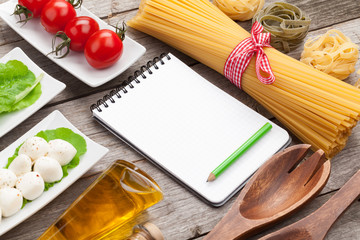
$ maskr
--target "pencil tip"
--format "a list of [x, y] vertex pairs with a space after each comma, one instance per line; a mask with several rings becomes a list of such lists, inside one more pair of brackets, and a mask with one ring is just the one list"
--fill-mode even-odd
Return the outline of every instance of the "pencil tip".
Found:
[[209, 178], [208, 176], [207, 182], [211, 182], [215, 180], [216, 178], [216, 176], [212, 173], [210, 173]]

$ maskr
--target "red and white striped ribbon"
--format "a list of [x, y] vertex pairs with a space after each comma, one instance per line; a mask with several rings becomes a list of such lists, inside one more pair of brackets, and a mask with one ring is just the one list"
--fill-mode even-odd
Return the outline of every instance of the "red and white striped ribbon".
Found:
[[[231, 53], [228, 58], [224, 66], [224, 75], [234, 84], [241, 89], [241, 79], [244, 72], [250, 62], [251, 58], [255, 53], [257, 54], [256, 61], [256, 73], [258, 78], [262, 83], [267, 84], [271, 84], [275, 81], [275, 77], [273, 73], [268, 59], [262, 47], [271, 47], [270, 42], [270, 33], [262, 33], [263, 29], [262, 25], [256, 21], [253, 25], [251, 32], [251, 37], [245, 39], [239, 43]], [[268, 77], [261, 76], [261, 70], [269, 75]]]

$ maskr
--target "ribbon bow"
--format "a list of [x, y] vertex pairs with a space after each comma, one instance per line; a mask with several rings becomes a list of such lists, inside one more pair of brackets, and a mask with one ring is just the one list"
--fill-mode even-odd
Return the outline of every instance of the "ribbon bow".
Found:
[[[253, 25], [251, 32], [251, 37], [245, 39], [239, 43], [231, 53], [228, 58], [224, 66], [224, 74], [232, 83], [241, 88], [241, 79], [244, 72], [250, 62], [252, 57], [255, 53], [257, 54], [256, 61], [256, 73], [258, 78], [262, 83], [267, 84], [271, 84], [275, 81], [275, 77], [273, 73], [268, 59], [262, 47], [271, 47], [270, 42], [270, 33], [262, 33], [263, 29], [262, 25], [256, 21]], [[261, 70], [269, 75], [268, 77], [261, 76]]]

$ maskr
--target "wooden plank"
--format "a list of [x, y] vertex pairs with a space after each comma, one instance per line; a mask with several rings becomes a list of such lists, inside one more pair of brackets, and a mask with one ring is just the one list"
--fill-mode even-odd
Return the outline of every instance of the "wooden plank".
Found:
[[[81, 82], [58, 66], [50, 61], [35, 49], [23, 40], [1, 20], [0, 22], [0, 45], [2, 45], [0, 49], [0, 55], [5, 54], [13, 48], [19, 45], [30, 57], [30, 58], [48, 73], [66, 84], [67, 88], [63, 93], [57, 96], [51, 104], [55, 104], [57, 102], [84, 96], [104, 90], [113, 88], [123, 81], [148, 60], [160, 54], [160, 52], [172, 52], [186, 63], [191, 65], [197, 62], [163, 43], [149, 36], [130, 28], [127, 34], [131, 37], [147, 48], [146, 54], [141, 58], [125, 72], [110, 82], [98, 88], [92, 88]], [[356, 27], [359, 23], [358, 19], [355, 20], [334, 26], [334, 27], [339, 29], [352, 38], [355, 42], [359, 42], [359, 38], [355, 34], [357, 31]], [[115, 24], [120, 18], [129, 19], [135, 14], [135, 11], [130, 11], [113, 17], [108, 21], [112, 24]], [[302, 48], [301, 46], [299, 49], [290, 54], [292, 56], [299, 59]], [[319, 34], [324, 32], [324, 30], [312, 32], [308, 36], [316, 36]], [[350, 78], [349, 82], [355, 82], [355, 78]], [[77, 91], [71, 90], [72, 89], [77, 89]], [[258, 109], [262, 111], [262, 107]]]
[[[21, 128], [16, 128], [12, 131], [0, 139], [0, 149], [4, 149], [8, 143], [14, 141], [51, 112], [56, 109], [60, 110], [71, 122], [83, 132], [90, 136], [99, 132], [108, 132], [99, 125], [91, 118], [90, 106], [109, 92], [107, 90], [102, 92], [101, 92], [85, 97], [64, 102], [60, 104], [50, 104], [52, 107], [46, 107], [42, 109], [27, 120], [21, 125]], [[194, 70], [214, 84], [224, 90], [237, 99], [250, 107], [255, 108], [259, 106], [251, 99], [251, 97], [237, 88], [228, 81], [223, 81], [222, 75], [215, 73], [210, 69], [203, 65], [199, 64], [199, 65], [194, 66]], [[72, 114], [75, 110], [77, 114]], [[105, 140], [101, 139], [100, 143]]]
[[[128, 69], [120, 75], [107, 83], [97, 88], [93, 88], [88, 86], [54, 63], [25, 41], [20, 39], [13, 42], [2, 45], [0, 49], [0, 56], [4, 55], [14, 48], [19, 47], [41, 68], [50, 75], [66, 84], [67, 86], [66, 90], [61, 93], [54, 99], [53, 103], [70, 99], [76, 98], [105, 90], [109, 90], [116, 87], [130, 76], [143, 65], [147, 63], [150, 60], [164, 52], [171, 52], [174, 54], [187, 64], [191, 65], [197, 62], [189, 57], [175, 50], [169, 46], [147, 35], [140, 33], [133, 29], [129, 29], [128, 36], [139, 42], [141, 44], [146, 47], [147, 51], [141, 58]], [[6, 30], [0, 33], [0, 39], [6, 39]], [[9, 27], [8, 32], [14, 32]], [[77, 88], [77, 92], [73, 90]], [[19, 36], [15, 33], [16, 36]]]
[[[21, 47], [31, 59], [48, 73], [66, 84], [67, 88], [64, 92], [58, 95], [51, 104], [68, 100], [95, 93], [107, 89], [111, 89], [117, 86], [121, 82], [123, 81], [142, 65], [146, 63], [150, 59], [158, 55], [162, 52], [172, 52], [188, 65], [192, 65], [196, 63], [196, 61], [181, 53], [161, 42], [151, 37], [133, 29], [129, 29], [128, 35], [147, 48], [146, 54], [141, 58], [126, 71], [116, 78], [100, 87], [96, 88], [92, 88], [81, 82], [45, 57], [33, 47], [23, 40], [1, 21], [2, 23], [0, 26], [4, 26], [4, 30], [0, 31], [0, 39], [6, 39], [12, 33], [17, 36], [17, 40], [11, 39], [15, 41], [1, 46], [0, 51], [0, 55], [4, 55], [13, 48], [17, 46]], [[360, 22], [359, 18], [351, 21], [333, 26], [333, 27], [342, 31], [356, 43], [359, 43], [359, 40], [357, 27]], [[290, 54], [290, 55], [299, 60], [302, 49], [302, 46]], [[308, 37], [313, 37], [323, 33], [328, 29], [323, 29], [318, 31], [310, 32]], [[347, 81], [350, 83], [354, 83], [358, 77], [353, 73]], [[109, 21], [113, 24], [121, 17], [120, 16], [116, 16]], [[126, 16], [133, 15], [134, 11], [130, 13], [125, 13]], [[211, 75], [212, 70], [209, 70], [209, 75]], [[227, 81], [224, 77], [222, 81]], [[263, 111], [261, 107], [258, 110]], [[356, 67], [359, 68], [359, 63]], [[72, 90], [77, 88], [77, 91]]]
[[[303, 0], [304, 1], [289, 0], [288, 2], [296, 5], [306, 12], [312, 18], [311, 30], [314, 30], [340, 23], [360, 17], [360, 0], [329, 1], [323, 0], [319, 1]], [[84, 1], [84, 6], [100, 18], [111, 23], [115, 23], [119, 20], [128, 20], [136, 14], [140, 1], [140, 0], [134, 1], [130, 0], [114, 1], [108, 0], [103, 1]], [[3, 45], [7, 43], [17, 41], [21, 39], [17, 34], [9, 31], [9, 28], [1, 19], [0, 24], [0, 45]], [[249, 30], [251, 25], [251, 21], [239, 22], [239, 24], [246, 29]], [[265, 6], [273, 2], [277, 0], [270, 0], [266, 2]], [[6, 2], [6, 0], [0, 0], [0, 3]]]
[[[223, 207], [216, 209], [210, 207], [203, 203], [182, 187], [155, 167], [146, 161], [140, 156], [94, 121], [91, 117], [88, 107], [98, 95], [102, 96], [103, 92], [98, 94], [60, 104], [50, 107], [41, 109], [39, 112], [24, 122], [21, 128], [18, 128], [0, 140], [0, 149], [3, 149], [8, 143], [13, 141], [51, 112], [56, 109], [60, 110], [72, 123], [93, 140], [109, 148], [110, 152], [94, 167], [84, 176], [96, 174], [104, 169], [113, 161], [120, 158], [135, 162], [143, 169], [149, 173], [160, 185], [164, 191], [165, 195], [165, 200], [158, 205], [154, 206], [153, 210], [149, 211], [149, 218], [152, 219], [162, 227], [169, 239], [187, 239], [208, 232], [220, 219], [227, 211], [234, 199], [234, 198]], [[327, 188], [325, 192], [335, 188], [339, 188], [352, 174], [355, 170], [360, 168], [360, 162], [354, 157], [349, 157], [359, 151], [349, 151], [345, 150], [340, 155], [333, 159], [334, 164], [332, 174]], [[54, 204], [54, 208], [45, 208], [39, 213], [41, 217], [46, 216], [41, 222], [42, 229], [35, 233], [40, 234], [58, 215], [60, 211], [54, 209], [66, 209], [65, 205], [69, 205], [74, 198], [63, 197], [68, 195], [63, 194], [59, 197], [64, 205]], [[26, 239], [22, 228], [28, 229], [27, 223], [32, 226], [28, 228], [40, 229], [35, 219], [40, 219], [39, 215], [35, 215], [35, 217], [20, 226], [5, 236], [11, 238], [20, 234], [19, 238]], [[85, 177], [79, 186], [77, 183], [70, 188], [70, 194], [79, 195], [83, 189], [82, 184], [88, 185], [90, 181]], [[349, 149], [359, 149], [358, 145], [360, 132], [357, 128], [348, 145]], [[180, 228], [169, 226], [181, 226]], [[72, 113], [76, 110], [77, 115]]]
[[[114, 160], [120, 158], [133, 162], [153, 176], [163, 189], [165, 196], [164, 200], [147, 211], [136, 221], [152, 220], [162, 229], [167, 239], [190, 239], [206, 233], [212, 229], [230, 207], [235, 198], [221, 208], [212, 208], [201, 202], [185, 189], [147, 161], [90, 118], [89, 106], [137, 69], [146, 61], [156, 56], [163, 51], [173, 51], [171, 48], [153, 38], [132, 29], [129, 30], [129, 35], [142, 44], [148, 49], [147, 53], [127, 71], [117, 78], [101, 87], [95, 89], [88, 87], [54, 64], [26, 42], [0, 20], [0, 56], [17, 46], [22, 47], [29, 56], [46, 71], [67, 84], [67, 89], [44, 108], [39, 111], [23, 123], [21, 128], [17, 128], [0, 139], [0, 146], [1, 150], [19, 137], [55, 109], [60, 110], [79, 129], [95, 141], [109, 148], [110, 152], [95, 166], [79, 180], [46, 207], [17, 227], [0, 238], [3, 239], [34, 239], [39, 236], [94, 179], [104, 169]], [[321, 28], [335, 23], [346, 22], [333, 26], [341, 30], [359, 44], [358, 33], [359, 19], [353, 19], [359, 16], [359, 0], [331, 1], [299, 1], [292, 0], [291, 2], [299, 5], [311, 15], [314, 15], [312, 29], [321, 29], [311, 32], [308, 36], [314, 36], [327, 30]], [[360, 130], [357, 126], [345, 149], [332, 160], [332, 173], [323, 195], [339, 188], [360, 168], [359, 155]], [[127, 19], [136, 13], [130, 9], [137, 6], [139, 1], [86, 1], [85, 6], [99, 16], [105, 19], [111, 11], [114, 16], [109, 19], [112, 24], [123, 17]], [[356, 202], [348, 211], [335, 225], [326, 239], [360, 239], [359, 217], [359, 202]], [[251, 107], [263, 113], [263, 108], [257, 104], [247, 95], [241, 92], [220, 75], [200, 64], [191, 67], [213, 83]], [[331, 194], [326, 194], [316, 199], [312, 204], [279, 227], [301, 218], [316, 209], [329, 198]], [[175, 54], [188, 64], [194, 64], [195, 61], [175, 51]], [[301, 48], [291, 54], [296, 58], [300, 57]], [[353, 74], [348, 82], [354, 82], [358, 77]], [[330, 12], [331, 16], [325, 18], [324, 14]], [[247, 21], [243, 26], [250, 26]], [[326, 21], [320, 22], [320, 18]]]
[[[295, 0], [288, 0], [287, 2], [291, 3], [297, 6], [307, 13], [312, 18], [311, 30], [319, 29], [360, 17], [360, 0], [329, 1], [323, 0], [316, 1], [310, 0], [297, 1]], [[106, 21], [110, 17], [117, 15], [122, 19], [128, 20], [129, 19], [136, 14], [140, 1], [125, 0], [119, 1], [106, 0], [104, 1], [84, 1], [84, 6], [96, 15]], [[19, 40], [19, 37], [16, 37], [12, 34], [7, 33], [6, 41], [12, 42], [13, 37]], [[243, 27], [249, 30], [251, 25], [250, 21], [240, 23]], [[6, 24], [1, 20], [0, 33], [5, 28], [1, 25]], [[265, 6], [273, 2], [277, 0], [270, 0], [266, 2]], [[0, 0], [0, 3], [6, 2], [8, 0]], [[0, 45], [4, 44], [4, 42], [0, 40]]]
[[[209, 207], [195, 199], [186, 191], [182, 191], [172, 184], [164, 184], [164, 178], [155, 178], [160, 184], [165, 193], [165, 197], [163, 201], [152, 207], [144, 213], [117, 231], [122, 232], [126, 231], [128, 227], [140, 222], [149, 221], [156, 223], [162, 230], [167, 239], [188, 239], [202, 235], [211, 229], [217, 222], [220, 216], [224, 215], [229, 204], [224, 207], [215, 209]], [[96, 176], [88, 178], [84, 178], [78, 181], [52, 202], [43, 209], [14, 229], [3, 236], [6, 239], [35, 239], [50, 225], [75, 198], [94, 180]], [[326, 239], [344, 239], [359, 239], [360, 235], [360, 230], [357, 225], [360, 220], [360, 214], [357, 210], [360, 206], [360, 202], [356, 201], [331, 229]], [[257, 239], [257, 238], [294, 222], [306, 216], [317, 209], [328, 200], [332, 193], [320, 197], [314, 200], [311, 204], [289, 219], [279, 224], [267, 231], [251, 239]], [[143, 168], [149, 163], [137, 164]], [[150, 171], [149, 174], [154, 174], [154, 172]]]
[[[210, 230], [226, 212], [230, 206], [230, 202], [221, 208], [212, 208], [204, 204], [194, 197], [180, 186], [168, 180], [166, 176], [147, 162], [137, 162], [137, 165], [146, 170], [149, 174], [153, 176], [163, 189], [165, 194], [164, 200], [151, 208], [143, 215], [128, 224], [132, 226], [136, 223], [150, 220], [157, 224], [162, 230], [167, 239], [189, 239], [204, 234]], [[4, 239], [34, 239], [40, 235], [62, 212], [94, 179], [97, 176], [82, 179], [78, 181], [46, 207], [17, 227], [8, 233], [4, 235]], [[359, 202], [355, 202], [347, 212], [335, 225], [329, 234], [327, 239], [340, 239], [339, 236], [343, 236], [343, 239], [358, 239], [360, 235], [360, 230], [357, 225], [360, 220], [360, 213], [356, 210], [360, 207]], [[314, 200], [309, 206], [301, 211], [290, 219], [278, 225], [265, 233], [278, 229], [302, 218], [320, 207], [332, 194], [328, 194]], [[127, 228], [125, 225], [120, 231]], [[346, 232], [342, 229], [346, 226]], [[36, 229], [36, 231], [28, 231], [32, 229]]]
[[[98, 126], [94, 126], [95, 122], [90, 119], [90, 114], [88, 111], [88, 107], [94, 100], [101, 96], [106, 92], [102, 92], [85, 98], [72, 101], [42, 110], [27, 121], [26, 121], [21, 130], [12, 131], [9, 137], [5, 136], [1, 142], [0, 149], [3, 149], [8, 142], [12, 142], [22, 134], [13, 134], [19, 131], [23, 133], [53, 110], [58, 109], [61, 111], [78, 127], [97, 142], [101, 143], [116, 151], [111, 151], [106, 158], [102, 160], [100, 164], [91, 170], [87, 175], [95, 173], [103, 169], [113, 160], [120, 156], [124, 156], [125, 159], [134, 160], [140, 160], [142, 157], [138, 155], [105, 130]], [[359, 164], [356, 160], [358, 145], [359, 131], [357, 127], [346, 149], [338, 156], [333, 161], [333, 171], [326, 191], [337, 188], [343, 184], [346, 180], [346, 176], [349, 176], [359, 168]], [[211, 214], [200, 217], [206, 219], [211, 219], [210, 223], [206, 222], [202, 222], [198, 219], [198, 223], [195, 227], [196, 231], [202, 233], [208, 231], [216, 223], [219, 218], [212, 219], [214, 212], [211, 212]], [[195, 221], [191, 220], [191, 222], [185, 225], [183, 231], [187, 231], [191, 232], [190, 237], [194, 237], [193, 232], [190, 228]], [[231, 85], [228, 86], [220, 86], [225, 89], [230, 89], [230, 93], [235, 94], [239, 92]], [[197, 209], [204, 204], [197, 202], [194, 204], [189, 204], [189, 207]], [[71, 112], [75, 109], [79, 109], [79, 115], [74, 116]], [[174, 189], [182, 193], [185, 190], [178, 186]], [[186, 195], [187, 198], [193, 199], [193, 195]], [[226, 81], [220, 81], [216, 83], [226, 84]], [[176, 198], [170, 200], [177, 202]], [[225, 213], [225, 211], [218, 214], [220, 215]], [[199, 212], [196, 214], [205, 214]], [[173, 187], [169, 188], [173, 191]], [[168, 181], [171, 182], [170, 178]], [[182, 200], [180, 203], [183, 204]]]
[[[356, 18], [360, 16], [360, 0], [329, 1], [323, 0], [318, 1], [310, 0], [296, 1], [298, 0], [288, 0], [287, 2], [291, 3], [296, 5], [303, 10], [310, 16], [312, 20], [312, 24], [311, 29], [317, 29]], [[113, 1], [108, 0], [100, 2], [94, 1], [84, 1], [84, 5], [98, 16], [103, 18], [108, 16], [110, 13], [115, 14], [119, 14], [133, 10], [138, 8], [140, 0], [133, 1], [131, 0]], [[270, 0], [266, 1], [266, 5], [272, 2], [276, 2], [276, 0]]]

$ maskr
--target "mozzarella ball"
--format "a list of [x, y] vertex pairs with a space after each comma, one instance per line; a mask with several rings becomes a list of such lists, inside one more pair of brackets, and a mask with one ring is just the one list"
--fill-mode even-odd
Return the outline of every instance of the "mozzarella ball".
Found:
[[37, 198], [43, 193], [44, 189], [44, 181], [40, 174], [36, 172], [29, 172], [23, 175], [24, 176], [19, 177], [16, 183], [16, 187], [22, 194], [24, 198], [29, 200], [33, 200]]
[[49, 149], [49, 146], [45, 139], [38, 137], [34, 137], [27, 139], [24, 143], [20, 148], [18, 154], [24, 154], [28, 156], [32, 159], [33, 163], [37, 158], [44, 156], [48, 153]]
[[63, 166], [67, 164], [73, 159], [77, 152], [77, 151], [73, 145], [68, 142], [61, 139], [57, 139], [49, 141], [49, 152], [47, 156], [53, 158], [59, 162], [61, 166]]
[[60, 180], [63, 176], [63, 172], [61, 166], [59, 162], [52, 158], [48, 157], [41, 157], [36, 160], [36, 161], [34, 165], [34, 171], [39, 173], [46, 183], [47, 182], [54, 182]]
[[15, 174], [16, 173], [14, 173], [8, 169], [0, 169], [0, 189], [3, 188], [10, 187], [10, 188], [15, 186], [15, 185], [17, 178]]
[[4, 217], [8, 217], [14, 214], [21, 209], [23, 202], [23, 197], [21, 193], [18, 189], [14, 188], [2, 188], [4, 189], [0, 189], [0, 206], [3, 218]]
[[10, 164], [8, 169], [12, 171], [17, 177], [26, 173], [31, 172], [32, 161], [31, 160], [27, 155], [21, 154], [15, 158]]

